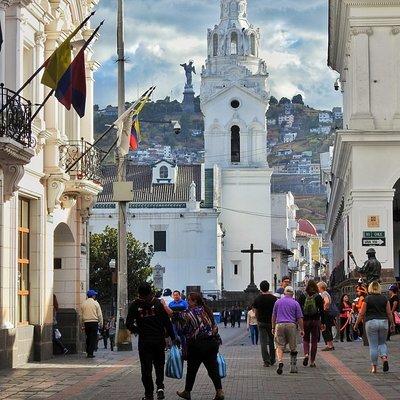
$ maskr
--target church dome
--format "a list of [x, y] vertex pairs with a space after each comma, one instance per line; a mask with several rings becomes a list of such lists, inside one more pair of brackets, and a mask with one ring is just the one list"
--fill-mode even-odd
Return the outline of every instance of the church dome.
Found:
[[299, 219], [298, 222], [299, 227], [298, 230], [298, 234], [301, 236], [318, 236], [318, 234], [316, 230], [316, 228], [309, 220], [305, 219]]

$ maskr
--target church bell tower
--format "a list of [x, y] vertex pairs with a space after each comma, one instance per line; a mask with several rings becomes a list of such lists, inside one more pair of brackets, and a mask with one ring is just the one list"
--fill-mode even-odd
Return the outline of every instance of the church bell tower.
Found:
[[264, 252], [256, 258], [255, 278], [257, 286], [263, 278], [272, 281], [271, 262], [271, 207], [270, 180], [272, 172], [268, 167], [266, 148], [267, 143], [266, 114], [269, 98], [267, 83], [268, 73], [265, 61], [259, 56], [260, 40], [260, 30], [248, 22], [248, 9], [247, 0], [220, 0], [220, 20], [207, 34], [207, 58], [202, 70], [202, 78], [200, 99], [205, 125], [205, 167], [207, 172], [214, 175], [214, 198], [221, 212], [220, 221], [225, 232], [222, 263], [225, 289], [231, 291], [242, 291], [248, 286], [250, 277], [250, 267], [248, 257], [240, 251], [253, 244], [260, 249]]

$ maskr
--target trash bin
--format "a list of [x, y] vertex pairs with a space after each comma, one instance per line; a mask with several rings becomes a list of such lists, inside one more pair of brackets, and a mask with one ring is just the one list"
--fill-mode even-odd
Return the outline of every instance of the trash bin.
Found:
[[221, 313], [219, 312], [215, 312], [213, 313], [216, 324], [219, 324], [221, 321]]

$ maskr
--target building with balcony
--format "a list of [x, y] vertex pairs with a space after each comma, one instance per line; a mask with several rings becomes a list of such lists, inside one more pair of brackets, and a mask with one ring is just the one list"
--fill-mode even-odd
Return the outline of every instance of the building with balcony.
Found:
[[[75, 0], [10, 1], [0, 0], [0, 19], [4, 41], [0, 56], [0, 164], [0, 367], [12, 367], [28, 361], [46, 359], [53, 355], [52, 333], [55, 316], [66, 346], [73, 352], [77, 351], [79, 343], [78, 311], [87, 289], [87, 266], [88, 260], [87, 221], [93, 201], [102, 188], [98, 177], [100, 154], [91, 144], [93, 140], [93, 72], [98, 66], [92, 59], [92, 47], [86, 51], [86, 72], [87, 100], [85, 117], [81, 119], [72, 111], [66, 111], [53, 96], [36, 116], [37, 104], [42, 103], [49, 89], [40, 84], [41, 73], [18, 95], [14, 94], [22, 85], [43, 63], [66, 37], [88, 14], [98, 0], [79, 1]], [[72, 45], [75, 54], [93, 31], [87, 24], [74, 39]], [[89, 154], [78, 160], [87, 149]]]

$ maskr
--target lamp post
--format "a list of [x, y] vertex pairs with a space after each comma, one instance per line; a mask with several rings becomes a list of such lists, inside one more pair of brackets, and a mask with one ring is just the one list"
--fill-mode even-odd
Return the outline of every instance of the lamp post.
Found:
[[115, 302], [115, 291], [117, 282], [116, 269], [116, 260], [112, 258], [109, 262], [109, 266], [111, 273], [111, 315], [115, 317], [115, 309], [116, 311]]

